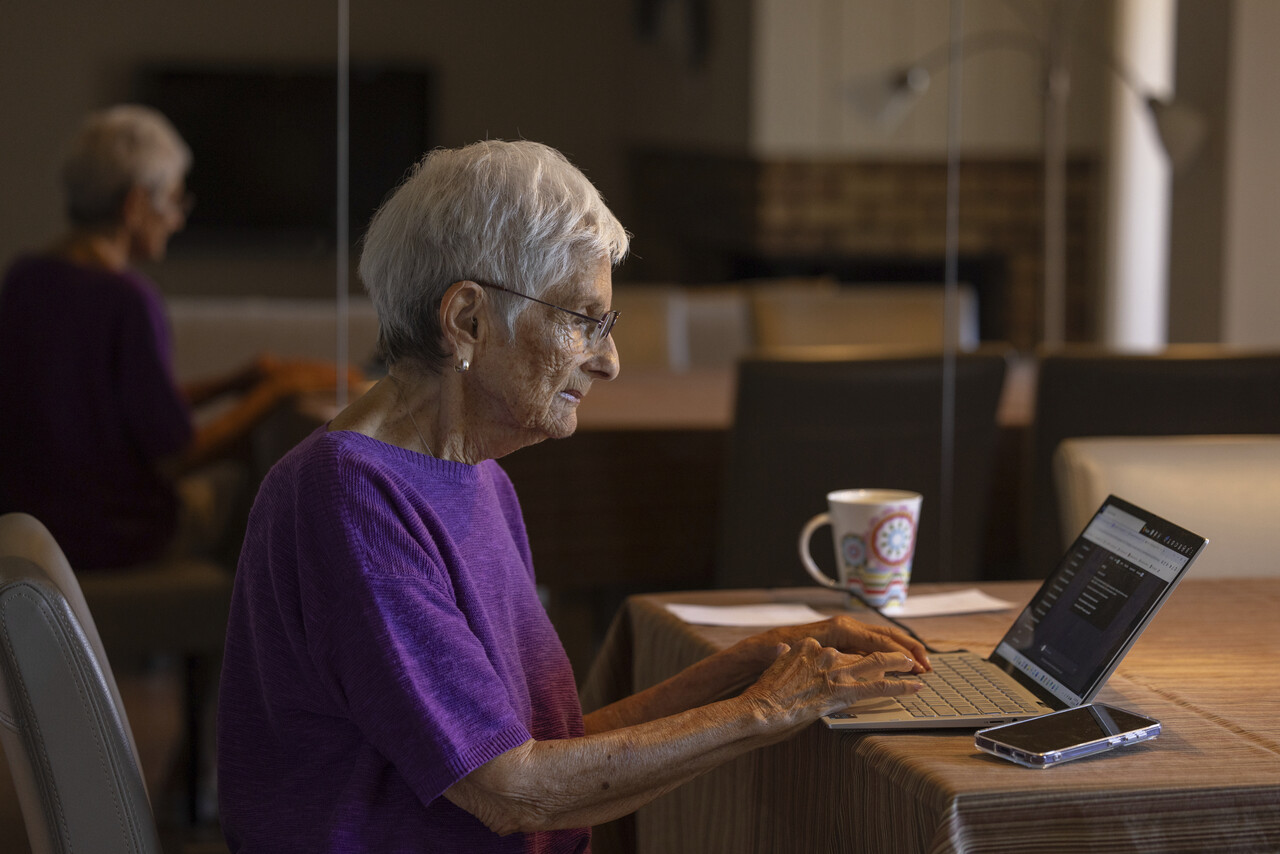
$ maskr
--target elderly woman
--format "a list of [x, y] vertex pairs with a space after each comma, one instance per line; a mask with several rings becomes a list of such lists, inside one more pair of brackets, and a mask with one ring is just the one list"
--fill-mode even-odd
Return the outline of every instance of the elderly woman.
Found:
[[496, 459], [530, 444], [574, 433], [578, 407], [595, 382], [617, 377], [620, 363], [612, 336], [611, 269], [626, 252], [629, 238], [586, 178], [554, 150], [532, 142], [488, 142], [430, 153], [373, 218], [359, 269], [378, 311], [388, 376], [276, 464], [256, 500], [237, 576], [219, 709], [219, 789], [224, 832], [234, 852], [588, 851], [591, 826], [622, 815], [726, 760], [784, 738], [861, 698], [917, 691], [919, 683], [896, 675], [927, 670], [925, 651], [906, 636], [843, 618], [766, 632], [711, 657], [672, 679], [583, 718], [568, 660], [536, 596], [533, 565], [515, 493]]
[[[0, 471], [0, 512], [23, 511], [37, 516], [53, 531], [77, 570], [129, 566], [171, 553], [215, 550], [231, 505], [236, 476], [189, 475], [207, 463], [229, 454], [252, 426], [284, 395], [315, 383], [333, 383], [333, 366], [287, 365], [266, 358], [233, 375], [179, 388], [173, 379], [170, 330], [158, 288], [132, 265], [163, 259], [170, 236], [183, 227], [192, 202], [183, 185], [192, 153], [165, 117], [143, 106], [123, 105], [90, 114], [76, 135], [64, 164], [63, 178], [70, 229], [47, 250], [18, 258], [9, 269], [0, 288], [0, 441], [7, 453]], [[190, 409], [229, 393], [244, 393], [239, 402], [198, 430]]]

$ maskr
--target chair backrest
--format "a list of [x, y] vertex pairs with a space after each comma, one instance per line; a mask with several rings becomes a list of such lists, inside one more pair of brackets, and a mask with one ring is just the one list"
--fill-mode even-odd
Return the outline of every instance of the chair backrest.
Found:
[[1187, 345], [1170, 347], [1158, 354], [1132, 354], [1085, 347], [1042, 356], [1037, 377], [1035, 411], [1023, 489], [1026, 512], [1018, 576], [1042, 579], [1059, 559], [1064, 539], [1074, 533], [1060, 530], [1061, 517], [1053, 482], [1053, 454], [1063, 439], [1076, 437], [1243, 434], [1280, 433], [1280, 352], [1245, 352], [1210, 346]]
[[749, 302], [744, 287], [729, 285], [702, 285], [685, 289], [684, 298], [688, 360], [688, 368], [732, 368], [741, 357], [749, 353], [754, 345], [752, 334]]
[[617, 284], [613, 290], [611, 308], [620, 312], [620, 325], [615, 335], [622, 365], [630, 370], [637, 367], [682, 370], [688, 368], [687, 337], [683, 292], [678, 286], [653, 284], [637, 285]]
[[732, 367], [740, 357], [752, 349], [753, 343], [748, 295], [754, 284], [703, 284], [692, 286], [653, 284], [619, 283], [614, 285], [612, 307], [621, 313], [620, 324], [615, 334], [623, 368], [629, 371], [638, 368], [659, 368], [679, 372], [695, 369]]
[[1280, 575], [1273, 528], [1276, 507], [1280, 505], [1280, 436], [1219, 436], [1095, 437], [1063, 440], [1055, 453], [1054, 474], [1064, 533], [1080, 531], [1108, 494], [1115, 494], [1211, 540], [1190, 571], [1194, 577], [1238, 578]]
[[[969, 580], [979, 578], [996, 441], [996, 413], [1006, 366], [1004, 352], [963, 353], [948, 361], [939, 354], [894, 355], [870, 348], [807, 348], [787, 353], [768, 353], [740, 361], [734, 424], [729, 438], [718, 539], [716, 581], [722, 587], [807, 585], [813, 583], [798, 561], [796, 544], [801, 527], [810, 517], [826, 510], [825, 493], [836, 489], [862, 487], [911, 489], [924, 494], [912, 579], [922, 581]], [[954, 380], [954, 411], [950, 478], [944, 472], [944, 383], [949, 374]], [[833, 573], [833, 549], [814, 545], [815, 561]]]
[[977, 301], [973, 289], [965, 284], [956, 289], [956, 303], [948, 312], [947, 291], [942, 285], [914, 284], [829, 286], [824, 287], [760, 286], [750, 292], [755, 341], [761, 348], [819, 345], [905, 345], [942, 350], [947, 344], [948, 327], [961, 350], [974, 350], [978, 345]]
[[13, 513], [0, 516], [0, 737], [15, 784], [33, 852], [161, 852], [159, 840], [131, 732], [115, 680], [78, 585], [59, 546], [40, 522], [26, 514]]

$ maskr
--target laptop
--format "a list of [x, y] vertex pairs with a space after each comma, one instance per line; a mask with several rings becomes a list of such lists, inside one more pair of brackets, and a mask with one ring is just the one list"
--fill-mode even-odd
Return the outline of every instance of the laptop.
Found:
[[[1019, 720], [1091, 702], [1206, 545], [1208, 540], [1113, 495], [1109, 496], [987, 658], [965, 651], [929, 654], [935, 671], [920, 677], [927, 687], [914, 697], [870, 699], [822, 719], [832, 729], [872, 730], [983, 727]], [[973, 682], [988, 682], [984, 687], [971, 688]]]

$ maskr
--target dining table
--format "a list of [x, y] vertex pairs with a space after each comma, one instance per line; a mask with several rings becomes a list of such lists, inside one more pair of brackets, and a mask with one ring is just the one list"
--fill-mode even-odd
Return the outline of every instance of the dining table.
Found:
[[[1280, 654], [1275, 618], [1280, 611], [1280, 574], [1263, 579], [1188, 578], [1179, 585], [1095, 699], [1153, 717], [1163, 724], [1159, 738], [1044, 769], [1027, 768], [977, 750], [972, 729], [864, 732], [838, 731], [816, 722], [791, 739], [740, 756], [660, 797], [624, 819], [596, 828], [593, 851], [648, 854], [829, 852], [1280, 851], [1280, 716], [1274, 714], [1280, 679], [1272, 665]], [[761, 629], [688, 623], [666, 606], [673, 603], [723, 605], [800, 602], [824, 614], [848, 613], [872, 623], [883, 619], [871, 610], [851, 606], [845, 594], [820, 588], [684, 591], [628, 597], [619, 610], [581, 692], [588, 711], [657, 682]], [[967, 649], [988, 654], [1038, 587], [1034, 582], [1005, 581], [972, 585], [912, 585], [909, 597], [974, 588], [1014, 606], [1000, 610], [913, 618], [905, 623], [935, 649]]]

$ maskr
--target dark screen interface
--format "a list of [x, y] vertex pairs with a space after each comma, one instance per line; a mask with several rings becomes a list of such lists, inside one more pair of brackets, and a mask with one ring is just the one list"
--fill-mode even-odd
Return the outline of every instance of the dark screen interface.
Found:
[[1082, 693], [1128, 639], [1135, 615], [1145, 610], [1168, 587], [1165, 582], [1151, 573], [1143, 571], [1090, 542], [1077, 541], [1066, 565], [1055, 577], [1051, 588], [1029, 605], [1020, 621], [1026, 620], [1032, 628], [1027, 643], [1014, 647], [1037, 662], [1043, 669], [1076, 694]]
[[[1003, 642], [1076, 695], [1083, 695], [1109, 667], [1143, 623], [1145, 614], [1159, 601], [1203, 540], [1160, 520], [1153, 522], [1108, 505], [1074, 544], [1057, 569], [1020, 616]], [[1126, 506], [1139, 515], [1142, 510]]]

